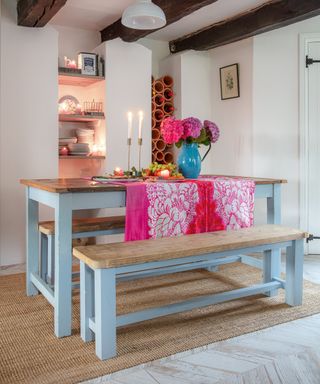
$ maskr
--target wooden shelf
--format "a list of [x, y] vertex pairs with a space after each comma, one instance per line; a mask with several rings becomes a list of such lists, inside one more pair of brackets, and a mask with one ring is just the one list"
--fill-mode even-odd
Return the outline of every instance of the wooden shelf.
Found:
[[59, 159], [64, 160], [80, 159], [91, 160], [101, 160], [105, 159], [105, 156], [101, 155], [83, 156], [72, 155], [69, 155], [65, 156], [59, 156]]
[[85, 115], [67, 114], [59, 114], [59, 121], [70, 122], [87, 122], [100, 120], [104, 120], [105, 118], [105, 116], [93, 116]]
[[62, 85], [80, 86], [85, 87], [96, 83], [105, 80], [105, 77], [101, 76], [92, 76], [73, 73], [69, 73], [59, 72], [59, 84]]

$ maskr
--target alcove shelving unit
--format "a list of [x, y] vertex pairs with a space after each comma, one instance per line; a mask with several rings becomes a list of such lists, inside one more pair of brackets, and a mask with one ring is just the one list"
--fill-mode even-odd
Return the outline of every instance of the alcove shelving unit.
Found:
[[[77, 95], [82, 95], [82, 100], [87, 93], [94, 99], [97, 99], [95, 90], [90, 86], [97, 85], [105, 80], [105, 76], [92, 76], [69, 72], [71, 73], [59, 71], [58, 78], [59, 90], [60, 96], [64, 94]], [[68, 114], [63, 114], [59, 113], [59, 122], [63, 124], [63, 130], [59, 123], [59, 137], [61, 134], [61, 130], [69, 132], [70, 137], [75, 135], [70, 133], [78, 127], [87, 127], [87, 123], [92, 125], [106, 119], [104, 115]], [[103, 160], [107, 157], [103, 154], [94, 154], [90, 155], [59, 155], [59, 160]], [[79, 126], [75, 125], [79, 122]], [[65, 137], [65, 133], [61, 136]], [[68, 128], [68, 123], [71, 126]], [[90, 91], [86, 92], [88, 88]]]

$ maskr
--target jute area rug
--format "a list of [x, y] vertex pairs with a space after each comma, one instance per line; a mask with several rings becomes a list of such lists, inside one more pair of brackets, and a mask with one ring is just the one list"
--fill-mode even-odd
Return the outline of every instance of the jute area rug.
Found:
[[[293, 308], [284, 304], [283, 290], [276, 298], [268, 298], [261, 296], [242, 299], [180, 314], [165, 317], [118, 329], [118, 356], [108, 361], [101, 361], [95, 356], [94, 343], [83, 343], [79, 334], [79, 292], [74, 293], [73, 322], [73, 336], [57, 340], [53, 332], [53, 309], [41, 295], [34, 297], [25, 297], [25, 274], [0, 277], [0, 383], [76, 383], [183, 351], [233, 337], [320, 312], [320, 286], [307, 282], [304, 286], [304, 302], [302, 306]], [[124, 313], [174, 302], [197, 296], [234, 289], [261, 281], [261, 273], [253, 268], [238, 263], [221, 267], [219, 274], [200, 270], [129, 282], [119, 284], [117, 288], [118, 313]]]

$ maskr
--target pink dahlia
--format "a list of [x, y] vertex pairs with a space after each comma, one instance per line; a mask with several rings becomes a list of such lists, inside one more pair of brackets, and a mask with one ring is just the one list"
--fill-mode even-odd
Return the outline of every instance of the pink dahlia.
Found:
[[173, 117], [169, 117], [165, 119], [164, 119], [161, 124], [161, 134], [164, 140], [167, 144], [171, 144], [176, 143], [181, 139], [183, 132], [183, 126], [181, 120], [177, 120]]
[[200, 134], [202, 128], [202, 124], [200, 120], [196, 118], [192, 117], [190, 117], [183, 120], [182, 121], [183, 128], [184, 130], [182, 138], [185, 139], [187, 139], [189, 137], [194, 138], [198, 138]]
[[218, 127], [215, 123], [208, 120], [205, 120], [204, 123], [204, 127], [211, 142], [214, 143], [218, 141], [220, 134], [219, 128]]

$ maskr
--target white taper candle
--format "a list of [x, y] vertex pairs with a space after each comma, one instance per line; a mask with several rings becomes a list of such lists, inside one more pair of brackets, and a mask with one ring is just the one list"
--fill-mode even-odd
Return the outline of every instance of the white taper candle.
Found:
[[128, 112], [128, 139], [131, 139], [132, 137], [132, 112]]
[[143, 116], [143, 111], [139, 111], [139, 127], [138, 138], [141, 139], [142, 137], [142, 125], [144, 114]]

